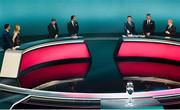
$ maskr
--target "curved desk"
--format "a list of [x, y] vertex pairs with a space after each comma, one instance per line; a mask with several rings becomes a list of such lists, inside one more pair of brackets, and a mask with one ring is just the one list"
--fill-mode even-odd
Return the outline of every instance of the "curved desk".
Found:
[[124, 38], [122, 42], [120, 42], [117, 49], [115, 54], [115, 58], [117, 61], [118, 68], [124, 76], [135, 76], [156, 77], [174, 80], [175, 81], [180, 82], [180, 44], [178, 41], [174, 41], [155, 39], [149, 39], [135, 38], [137, 39]]
[[[34, 82], [33, 76], [35, 75], [37, 79], [42, 79], [57, 80], [53, 77], [72, 78], [77, 77], [84, 77], [88, 70], [90, 66], [91, 62], [91, 56], [88, 47], [83, 39], [70, 40], [57, 41], [53, 41], [42, 43], [38, 45], [34, 45], [24, 49], [15, 51], [10, 50], [6, 51], [3, 66], [11, 66], [15, 71], [14, 73], [6, 68], [2, 69], [1, 78], [19, 78], [21, 87], [15, 87], [10, 85], [0, 84], [0, 90], [8, 92], [12, 94], [16, 94], [24, 96], [27, 96], [19, 102], [29, 99], [34, 100], [41, 102], [42, 100], [46, 102], [51, 102], [56, 101], [56, 103], [65, 102], [82, 103], [86, 105], [93, 104], [97, 105], [101, 105], [101, 101], [105, 100], [117, 100], [115, 99], [123, 100], [128, 98], [128, 95], [125, 93], [81, 93], [61, 92], [57, 92], [37, 90], [21, 88], [22, 87], [30, 88], [34, 86]], [[144, 68], [150, 72], [145, 76], [158, 75], [155, 77], [163, 77], [163, 74], [167, 74], [158, 69], [157, 66], [168, 67], [166, 72], [178, 72], [180, 66], [170, 66], [167, 64], [180, 64], [180, 51], [180, 43], [177, 41], [173, 41], [161, 39], [133, 38], [124, 38], [123, 40], [121, 39], [119, 43], [115, 52], [114, 56], [117, 62], [118, 68], [122, 72], [124, 76], [131, 76], [144, 75], [138, 73], [144, 73], [140, 69], [144, 64], [148, 67], [152, 67], [154, 71], [150, 71], [151, 68]], [[133, 96], [135, 100], [143, 101], [145, 99], [154, 99], [160, 101], [163, 105], [168, 104], [165, 102], [173, 102], [174, 100], [179, 101], [180, 94], [180, 90], [178, 87], [177, 89], [165, 90], [154, 91], [144, 92], [135, 92]], [[173, 80], [180, 81], [179, 77], [180, 74], [169, 74], [168, 78]], [[18, 68], [13, 68], [16, 66], [10, 64], [12, 63], [7, 60], [14, 60], [14, 57], [18, 63]], [[63, 63], [68, 64], [64, 67], [59, 67], [58, 64], [63, 62]], [[96, 106], [91, 105], [83, 108], [99, 108]], [[131, 70], [127, 68], [127, 65], [130, 65], [135, 68]], [[62, 71], [66, 71], [64, 75], [62, 72], [59, 77], [58, 73]], [[10, 56], [13, 55], [13, 59], [8, 59]], [[147, 60], [152, 62], [146, 65]], [[50, 70], [52, 70], [52, 73], [45, 73]], [[138, 61], [138, 65], [134, 64], [135, 61]], [[47, 62], [53, 65], [46, 65]], [[59, 70], [59, 68], [64, 68], [64, 70]], [[156, 74], [161, 72], [161, 76]], [[43, 83], [47, 82], [47, 80], [43, 80]], [[42, 67], [43, 71], [38, 69]], [[72, 68], [72, 71], [71, 71], [67, 68]], [[129, 58], [128, 63], [126, 58]], [[176, 55], [172, 54], [174, 51]], [[80, 67], [82, 69], [76, 69]], [[55, 71], [59, 71], [57, 74]]]
[[[8, 50], [6, 51], [3, 63], [3, 67], [1, 73], [1, 77], [10, 78], [17, 78], [19, 83], [19, 86], [22, 87], [31, 88], [47, 82], [50, 81], [64, 79], [78, 78], [82, 77], [83, 78], [88, 71], [88, 70], [90, 66], [91, 57], [88, 49], [86, 44], [83, 39], [79, 39], [77, 40], [44, 40], [40, 42], [34, 42], [30, 44], [25, 44], [30, 46], [29, 47], [21, 46], [21, 48], [15, 51], [13, 50]], [[60, 65], [60, 64], [64, 64], [65, 65]]]

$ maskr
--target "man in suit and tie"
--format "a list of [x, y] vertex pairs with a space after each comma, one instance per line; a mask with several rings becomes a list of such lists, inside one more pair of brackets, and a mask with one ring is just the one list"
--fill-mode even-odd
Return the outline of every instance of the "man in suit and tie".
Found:
[[50, 25], [49, 23], [48, 28], [49, 38], [58, 38], [59, 34], [59, 30], [58, 25], [56, 19], [52, 19]]
[[79, 27], [78, 23], [76, 19], [76, 16], [72, 15], [74, 16], [71, 16], [71, 20], [72, 21], [68, 22], [68, 27], [67, 25], [69, 34], [72, 38], [73, 37], [78, 36], [79, 32]]
[[176, 33], [176, 28], [173, 24], [173, 20], [171, 19], [169, 19], [167, 25], [167, 26], [165, 30], [165, 36], [168, 37], [174, 37]]
[[153, 35], [155, 30], [155, 22], [152, 20], [151, 15], [152, 14], [147, 14], [146, 19], [143, 24], [143, 30], [145, 35], [148, 36]]
[[135, 25], [133, 21], [132, 20], [132, 16], [128, 16], [127, 18], [127, 22], [125, 23], [124, 24], [124, 29], [127, 36], [130, 36], [135, 34]]
[[13, 43], [12, 38], [9, 31], [10, 31], [10, 25], [9, 24], [5, 24], [4, 27], [4, 31], [2, 36], [3, 40], [3, 49], [6, 50], [10, 48], [11, 49], [13, 49]]

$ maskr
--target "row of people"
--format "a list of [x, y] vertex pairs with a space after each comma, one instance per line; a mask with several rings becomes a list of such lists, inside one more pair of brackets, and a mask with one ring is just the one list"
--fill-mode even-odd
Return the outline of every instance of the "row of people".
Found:
[[20, 45], [20, 25], [15, 25], [13, 33], [13, 35], [11, 38], [10, 29], [11, 29], [10, 24], [5, 24], [4, 27], [4, 31], [2, 36], [3, 40], [3, 49], [5, 50], [9, 48], [15, 48], [15, 47]]
[[[143, 31], [144, 35], [148, 36], [153, 35], [154, 35], [155, 29], [155, 23], [152, 19], [151, 14], [147, 14], [146, 17], [146, 19], [143, 23]], [[125, 23], [124, 24], [124, 29], [127, 36], [130, 35], [132, 35], [136, 33], [135, 24], [132, 20], [132, 16], [128, 16], [127, 18], [127, 22]], [[167, 25], [167, 26], [164, 32], [165, 36], [170, 37], [174, 37], [176, 33], [176, 28], [173, 24], [173, 20], [171, 19], [169, 19]]]
[[[71, 20], [68, 22], [67, 26], [69, 34], [69, 36], [75, 37], [78, 36], [79, 31], [79, 27], [78, 23], [76, 19], [76, 16], [72, 15], [74, 16], [71, 16]], [[59, 35], [59, 27], [58, 27], [56, 19], [52, 19], [50, 25], [49, 23], [48, 28], [49, 38], [57, 38]]]
[[[146, 16], [146, 20], [143, 23], [143, 34], [147, 36], [154, 35], [155, 29], [155, 23], [152, 19], [151, 14], [147, 14]], [[76, 20], [76, 16], [71, 16], [71, 21], [68, 23], [67, 28], [68, 26], [68, 31], [70, 36], [74, 36], [78, 35], [79, 31], [79, 26], [77, 21]], [[132, 20], [132, 16], [128, 16], [127, 18], [127, 22], [125, 24], [124, 22], [124, 26], [125, 34], [128, 35], [132, 35], [136, 33], [135, 23]], [[50, 38], [57, 38], [58, 36], [59, 31], [56, 20], [54, 19], [52, 19], [52, 20], [48, 27], [48, 30]], [[176, 28], [173, 24], [173, 20], [171, 19], [169, 19], [167, 25], [167, 26], [164, 32], [165, 36], [171, 37], [175, 36], [176, 32]]]
[[[9, 24], [5, 24], [4, 26], [3, 39], [3, 47], [5, 50], [9, 48], [12, 48], [20, 45], [20, 39], [19, 41], [20, 31], [20, 26], [18, 25], [15, 26], [13, 34], [13, 37], [11, 37], [10, 32], [10, 26]], [[155, 29], [155, 23], [152, 19], [151, 15], [149, 14], [147, 14], [146, 19], [143, 23], [143, 31], [144, 35], [148, 36], [153, 35], [154, 35]], [[69, 31], [69, 36], [73, 37], [77, 37], [79, 33], [79, 26], [75, 15], [71, 16], [71, 20], [67, 23], [68, 33]], [[57, 38], [59, 35], [59, 28], [56, 19], [52, 19], [50, 25], [49, 23], [48, 28], [49, 38]], [[132, 16], [128, 16], [127, 18], [127, 22], [125, 24], [124, 22], [124, 27], [125, 33], [127, 36], [130, 35], [134, 35], [136, 32], [135, 24], [132, 20]], [[165, 34], [165, 36], [171, 37], [175, 36], [176, 32], [176, 28], [173, 24], [173, 20], [171, 19], [169, 19], [168, 22], [168, 24], [164, 32]]]
[[[11, 27], [10, 24], [5, 24], [4, 27], [4, 31], [2, 36], [3, 40], [3, 49], [5, 50], [9, 48], [14, 49], [18, 46], [20, 45], [20, 25], [16, 25], [14, 29], [14, 31], [12, 37], [11, 36], [10, 31]], [[68, 29], [69, 35], [73, 37], [73, 36], [76, 37], [78, 36], [79, 30], [79, 26], [77, 21], [76, 20], [76, 16], [72, 15], [74, 16], [71, 16], [71, 19], [69, 23], [68, 21], [68, 27], [67, 25]], [[50, 24], [48, 26], [49, 38], [57, 38], [59, 35], [59, 29], [57, 23], [58, 22], [54, 19], [52, 19]]]

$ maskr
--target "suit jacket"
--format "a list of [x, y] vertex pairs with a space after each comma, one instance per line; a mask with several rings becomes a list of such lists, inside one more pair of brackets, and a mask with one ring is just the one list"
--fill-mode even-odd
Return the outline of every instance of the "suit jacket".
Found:
[[170, 34], [166, 34], [166, 33], [164, 34], [169, 37], [174, 37], [176, 33], [176, 28], [173, 24], [169, 29], [169, 26], [166, 27], [165, 32], [166, 32], [166, 31], [170, 32]]
[[69, 23], [68, 21], [68, 25], [67, 28], [68, 26], [68, 31], [70, 36], [77, 34], [78, 36], [79, 31], [79, 27], [78, 22], [75, 22], [73, 26], [72, 21], [70, 21]]
[[9, 48], [12, 48], [13, 46], [13, 42], [9, 32], [5, 31], [4, 31], [2, 36], [3, 40], [3, 49], [5, 50]]
[[57, 24], [55, 24], [55, 29], [52, 23], [51, 22], [48, 26], [48, 31], [50, 39], [51, 38], [55, 38], [55, 36], [59, 34], [59, 29]]
[[[131, 26], [127, 21], [125, 24], [124, 22], [124, 30], [127, 36], [127, 34], [135, 34], [135, 26], [134, 22], [131, 22]], [[127, 30], [131, 31], [129, 32], [131, 33], [127, 33]]]
[[148, 25], [147, 20], [145, 20], [143, 24], [143, 28], [144, 34], [151, 33], [151, 35], [153, 35], [155, 30], [155, 23], [152, 19]]

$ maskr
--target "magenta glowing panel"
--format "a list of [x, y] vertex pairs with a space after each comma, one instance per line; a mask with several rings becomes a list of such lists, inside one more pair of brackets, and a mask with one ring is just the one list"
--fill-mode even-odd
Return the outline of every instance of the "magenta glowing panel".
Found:
[[159, 58], [171, 60], [180, 61], [180, 46], [173, 45], [160, 43], [141, 42], [125, 42], [127, 41], [123, 42], [118, 52], [118, 56], [121, 57], [142, 57]]
[[118, 62], [118, 67], [121, 72], [122, 75], [125, 76], [132, 76], [149, 77], [156, 77], [168, 79], [176, 81], [180, 81], [180, 66], [176, 65], [166, 64], [150, 62], [133, 62], [127, 61], [129, 62]]
[[57, 45], [53, 46], [45, 47], [30, 51], [24, 54], [23, 54], [20, 67], [20, 72], [21, 72], [33, 66], [44, 63], [52, 61], [60, 60], [71, 59], [86, 58], [90, 58], [90, 54], [87, 47], [85, 43], [81, 43], [79, 44], [69, 44]]
[[62, 80], [76, 78], [83, 78], [87, 74], [90, 64], [91, 63], [74, 63], [70, 64], [64, 64], [53, 66], [46, 67], [35, 70], [30, 72], [19, 78], [19, 80], [21, 87], [28, 88], [32, 88], [48, 82], [51, 81], [58, 80]]

